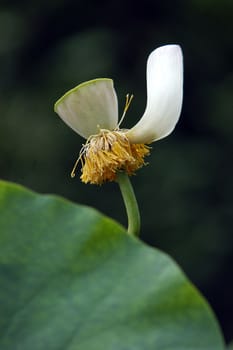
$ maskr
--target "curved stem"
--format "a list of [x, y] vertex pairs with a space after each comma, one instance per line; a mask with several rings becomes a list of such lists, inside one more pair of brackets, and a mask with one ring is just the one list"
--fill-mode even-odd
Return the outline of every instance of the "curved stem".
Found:
[[128, 218], [128, 233], [132, 235], [138, 236], [140, 231], [140, 215], [138, 206], [137, 202], [132, 185], [127, 174], [123, 172], [119, 172], [117, 175], [117, 181], [119, 185], [124, 202]]

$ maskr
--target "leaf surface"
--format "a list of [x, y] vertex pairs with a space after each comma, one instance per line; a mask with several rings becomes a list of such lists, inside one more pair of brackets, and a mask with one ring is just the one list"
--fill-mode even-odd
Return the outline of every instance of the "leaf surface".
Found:
[[183, 350], [223, 350], [224, 345], [220, 330], [210, 307], [172, 259], [158, 250], [147, 246], [139, 240], [128, 236], [123, 227], [93, 209], [75, 204], [56, 196], [36, 194], [20, 186], [0, 181], [0, 349], [9, 350]]

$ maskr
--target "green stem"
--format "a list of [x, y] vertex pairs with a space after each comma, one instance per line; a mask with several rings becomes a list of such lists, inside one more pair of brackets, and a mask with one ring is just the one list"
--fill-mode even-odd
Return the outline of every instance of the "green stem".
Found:
[[137, 202], [132, 185], [127, 174], [123, 172], [119, 172], [117, 175], [117, 181], [119, 185], [124, 202], [128, 218], [128, 233], [132, 235], [138, 236], [140, 231], [140, 217], [139, 210]]

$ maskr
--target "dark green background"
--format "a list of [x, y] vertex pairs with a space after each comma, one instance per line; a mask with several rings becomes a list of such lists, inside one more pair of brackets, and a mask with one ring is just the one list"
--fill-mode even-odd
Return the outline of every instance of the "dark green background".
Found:
[[71, 179], [69, 175], [83, 140], [64, 124], [53, 112], [53, 104], [62, 94], [82, 81], [99, 77], [113, 77], [119, 98], [120, 112], [123, 108], [125, 93], [134, 93], [135, 97], [124, 123], [124, 127], [131, 127], [142, 115], [146, 101], [145, 78], [145, 67], [148, 54], [155, 48], [163, 44], [176, 43], [181, 44], [184, 54], [185, 77], [184, 102], [182, 116], [174, 133], [168, 138], [154, 144], [152, 153], [149, 159], [150, 165], [139, 171], [133, 180], [142, 215], [142, 239], [172, 255], [211, 303], [219, 319], [227, 340], [233, 338], [233, 299], [232, 269], [233, 259], [232, 210], [232, 151], [233, 119], [232, 113], [233, 73], [232, 65], [233, 53], [232, 35], [233, 31], [233, 4], [231, 0], [152, 1], [146, 0], [142, 2], [53, 0], [41, 1], [4, 1], [0, 4], [0, 151], [0, 174], [1, 178], [21, 183], [37, 191], [61, 194], [77, 202], [93, 206], [126, 224], [123, 204], [116, 184], [109, 184], [99, 187], [81, 184], [78, 177]]

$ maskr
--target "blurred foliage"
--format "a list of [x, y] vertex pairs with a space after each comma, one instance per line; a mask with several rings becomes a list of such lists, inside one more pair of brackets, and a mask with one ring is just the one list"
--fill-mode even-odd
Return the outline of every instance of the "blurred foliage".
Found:
[[141, 3], [127, 0], [123, 3], [114, 1], [90, 2], [70, 0], [36, 1], [5, 1], [0, 4], [0, 112], [0, 145], [1, 153], [0, 162], [1, 178], [17, 182], [38, 191], [61, 194], [77, 202], [95, 207], [123, 223], [125, 214], [121, 198], [116, 184], [107, 184], [101, 187], [82, 185], [78, 178], [71, 179], [69, 175], [83, 140], [64, 124], [53, 112], [53, 104], [65, 91], [86, 80], [98, 77], [110, 77], [114, 79], [119, 98], [120, 111], [123, 107], [125, 94], [133, 92], [135, 97], [124, 123], [124, 127], [130, 127], [141, 117], [146, 101], [145, 68], [147, 56], [155, 48], [166, 43], [178, 43], [183, 47], [185, 67], [185, 83], [183, 113], [175, 132], [168, 138], [153, 145], [153, 150], [149, 159], [150, 165], [140, 170], [133, 179], [142, 215], [142, 239], [172, 255], [181, 265], [187, 274], [202, 291], [211, 303], [221, 323], [227, 340], [233, 338], [233, 288], [231, 267], [233, 262], [232, 208], [232, 182], [233, 172], [232, 157], [233, 129], [232, 106], [233, 76], [232, 62], [233, 58], [233, 2], [229, 0], [218, 1], [214, 0], [176, 0], [172, 2], [145, 0]]

